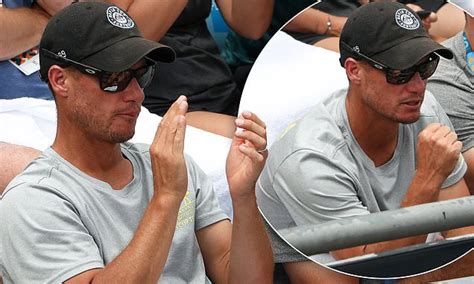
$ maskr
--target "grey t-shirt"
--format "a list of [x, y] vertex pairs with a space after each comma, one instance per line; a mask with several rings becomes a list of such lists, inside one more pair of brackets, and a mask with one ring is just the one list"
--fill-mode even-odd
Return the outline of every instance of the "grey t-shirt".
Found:
[[460, 140], [463, 144], [463, 152], [470, 149], [474, 146], [474, 75], [470, 73], [466, 61], [466, 51], [463, 40], [462, 32], [442, 43], [452, 50], [454, 54], [453, 60], [448, 60], [441, 57], [435, 74], [429, 78], [427, 87], [434, 95], [446, 112], [452, 123]]
[[[400, 124], [397, 146], [393, 158], [383, 165], [376, 167], [372, 161], [363, 151], [354, 138], [349, 126], [345, 106], [346, 90], [341, 90], [328, 97], [314, 107], [312, 111], [300, 120], [290, 125], [272, 146], [264, 169], [257, 183], [257, 201], [261, 210], [271, 225], [277, 230], [301, 225], [312, 224], [359, 215], [399, 208], [414, 175], [416, 164], [415, 157], [418, 133], [431, 123], [438, 122], [452, 127], [446, 115], [431, 94], [427, 92], [422, 106], [420, 120], [411, 124]], [[442, 186], [444, 188], [454, 184], [462, 178], [466, 170], [466, 165], [461, 156], [458, 164]]]
[[[125, 143], [122, 147], [122, 152], [133, 165], [133, 180], [121, 190], [114, 190], [106, 183], [85, 174], [57, 154], [53, 149], [49, 148], [29, 165], [25, 171], [11, 182], [0, 200], [0, 269], [6, 283], [55, 283], [62, 282], [86, 270], [103, 267], [112, 261], [127, 245], [133, 236], [136, 229], [153, 194], [153, 185], [148, 146]], [[164, 283], [203, 283], [207, 281], [204, 264], [194, 232], [227, 217], [220, 209], [209, 180], [200, 168], [187, 156], [186, 161], [188, 173], [188, 188], [180, 208], [175, 232], [167, 261], [160, 279]]]

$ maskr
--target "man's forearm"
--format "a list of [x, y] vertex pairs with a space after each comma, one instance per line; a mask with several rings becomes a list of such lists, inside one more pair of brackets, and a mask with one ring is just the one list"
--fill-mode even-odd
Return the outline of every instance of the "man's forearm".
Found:
[[272, 283], [273, 267], [273, 259], [272, 252], [268, 237], [264, 228], [263, 221], [257, 208], [255, 195], [245, 198], [233, 198], [233, 210], [234, 214], [232, 234], [232, 240], [230, 258], [230, 263], [229, 282], [240, 283]]
[[405, 195], [405, 196], [400, 205], [401, 208], [422, 204], [433, 202], [438, 200], [440, 190], [443, 183], [446, 177], [442, 177], [436, 176], [429, 174], [425, 174], [417, 171]]
[[48, 21], [49, 17], [42, 9], [24, 8], [9, 9], [2, 7], [0, 11], [0, 60], [4, 60], [9, 59], [39, 44], [40, 39], [44, 29]]

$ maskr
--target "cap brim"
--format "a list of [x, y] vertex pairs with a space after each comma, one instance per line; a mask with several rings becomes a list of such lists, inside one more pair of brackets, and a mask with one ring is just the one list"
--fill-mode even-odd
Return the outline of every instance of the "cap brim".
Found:
[[447, 48], [439, 44], [428, 37], [420, 37], [416, 38], [413, 38], [382, 52], [370, 57], [379, 62], [384, 64], [393, 69], [402, 70], [409, 68], [431, 53], [435, 52], [444, 58], [451, 59], [453, 58], [453, 53]]
[[84, 59], [80, 60], [83, 63], [110, 72], [120, 72], [128, 69], [141, 59], [146, 56], [155, 61], [168, 63], [173, 62], [176, 56], [173, 49], [165, 45], [139, 37], [132, 37], [115, 43]]

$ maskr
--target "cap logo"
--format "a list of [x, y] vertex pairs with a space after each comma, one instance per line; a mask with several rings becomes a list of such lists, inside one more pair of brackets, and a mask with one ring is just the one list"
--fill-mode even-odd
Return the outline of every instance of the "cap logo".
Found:
[[96, 73], [94, 70], [87, 68], [86, 67], [85, 71], [90, 74], [92, 74], [92, 75]]
[[395, 13], [395, 18], [397, 25], [398, 25], [402, 28], [409, 30], [413, 30], [417, 29], [420, 25], [419, 21], [411, 12], [404, 8], [400, 9], [398, 9]]
[[128, 29], [133, 28], [135, 24], [133, 20], [123, 11], [117, 7], [113, 6], [107, 8], [106, 12], [108, 21], [113, 25], [120, 28], [124, 29]]

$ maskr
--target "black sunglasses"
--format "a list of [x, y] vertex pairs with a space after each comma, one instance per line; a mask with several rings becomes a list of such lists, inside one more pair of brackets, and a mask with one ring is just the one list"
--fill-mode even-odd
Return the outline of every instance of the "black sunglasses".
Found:
[[435, 71], [439, 62], [439, 56], [432, 52], [427, 59], [422, 62], [418, 63], [407, 69], [401, 70], [392, 69], [385, 65], [372, 59], [365, 55], [351, 48], [346, 43], [342, 42], [340, 43], [351, 52], [358, 56], [367, 62], [372, 66], [377, 69], [385, 72], [386, 76], [386, 82], [393, 84], [405, 84], [410, 81], [413, 76], [418, 72], [422, 80], [426, 80], [427, 79], [434, 74]]
[[85, 74], [98, 77], [100, 84], [100, 88], [105, 91], [113, 93], [122, 91], [127, 88], [132, 79], [136, 78], [138, 83], [141, 88], [147, 87], [152, 80], [156, 69], [156, 62], [146, 57], [145, 56], [146, 66], [136, 69], [130, 69], [119, 72], [109, 72], [63, 57], [43, 48], [42, 50], [44, 55], [56, 60], [61, 61], [69, 65], [73, 66], [81, 72]]

